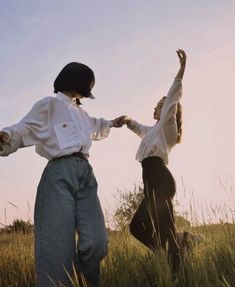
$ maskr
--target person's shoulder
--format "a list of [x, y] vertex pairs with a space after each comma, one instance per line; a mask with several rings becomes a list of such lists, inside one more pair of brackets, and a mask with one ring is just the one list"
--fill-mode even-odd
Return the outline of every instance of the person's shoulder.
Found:
[[37, 101], [36, 101], [35, 105], [42, 105], [47, 104], [52, 101], [54, 101], [52, 100], [56, 97], [48, 96], [43, 98], [42, 98]]
[[81, 107], [81, 105], [78, 106], [78, 111], [83, 114], [87, 116], [89, 116], [88, 112], [85, 111], [84, 108]]
[[80, 104], [78, 107], [78, 110], [82, 112], [87, 113], [84, 109], [83, 106], [82, 108]]
[[42, 98], [35, 102], [33, 106], [33, 108], [39, 110], [43, 110], [47, 109], [52, 101], [53, 101], [54, 97], [50, 96], [49, 96]]

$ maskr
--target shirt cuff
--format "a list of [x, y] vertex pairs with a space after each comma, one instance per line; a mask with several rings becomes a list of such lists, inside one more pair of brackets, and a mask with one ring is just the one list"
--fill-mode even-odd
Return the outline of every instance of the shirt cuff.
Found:
[[110, 128], [114, 126], [112, 120], [110, 120], [109, 122], [108, 120], [108, 125]]

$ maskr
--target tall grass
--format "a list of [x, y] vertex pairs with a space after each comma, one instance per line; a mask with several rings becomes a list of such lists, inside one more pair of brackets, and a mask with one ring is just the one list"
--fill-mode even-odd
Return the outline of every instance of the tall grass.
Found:
[[2, 233], [0, 236], [0, 287], [20, 287], [33, 286], [34, 280], [34, 266], [33, 243], [33, 235], [31, 232], [30, 234], [12, 233], [13, 234]]
[[166, 256], [162, 253], [154, 254], [146, 249], [127, 234], [114, 235], [111, 239], [110, 255], [103, 264], [103, 286], [117, 287], [125, 286], [129, 287], [140, 286], [163, 286], [167, 287], [176, 286], [189, 287], [193, 286], [197, 287], [210, 286], [235, 286], [235, 225], [220, 225], [213, 226], [202, 226], [196, 230], [205, 236], [204, 242], [192, 250], [192, 253], [187, 255], [177, 280], [172, 281], [170, 271], [167, 263]]
[[[160, 287], [171, 287], [175, 286], [182, 287], [214, 287], [218, 286], [223, 287], [235, 287], [235, 224], [220, 224], [214, 225], [210, 225], [203, 225], [191, 228], [191, 232], [201, 233], [204, 237], [204, 242], [199, 245], [194, 247], [191, 253], [187, 254], [177, 279], [173, 281], [171, 275], [165, 254], [160, 251], [157, 255], [149, 251], [133, 238], [127, 231], [117, 232], [111, 232], [110, 237], [110, 241], [109, 254], [102, 263], [102, 287], [151, 287], [155, 286]], [[18, 287], [33, 286], [34, 280], [33, 234], [0, 234], [0, 287]], [[74, 280], [74, 286], [79, 286], [78, 280]]]

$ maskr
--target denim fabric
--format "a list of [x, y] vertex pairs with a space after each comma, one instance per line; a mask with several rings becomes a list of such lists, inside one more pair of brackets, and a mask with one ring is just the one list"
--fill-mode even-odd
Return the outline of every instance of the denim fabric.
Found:
[[[97, 183], [90, 165], [87, 160], [71, 156], [50, 161], [45, 168], [38, 187], [35, 209], [34, 221], [35, 225], [35, 250], [37, 285], [39, 287], [48, 287], [54, 286], [51, 279], [57, 284], [59, 282], [71, 287], [70, 281], [64, 269], [71, 275], [72, 272], [73, 263], [77, 271], [84, 273], [85, 277], [93, 286], [99, 285], [100, 261], [107, 253], [107, 246], [108, 240], [104, 222], [104, 218], [97, 194]], [[76, 247], [75, 235], [76, 230], [79, 236]]]

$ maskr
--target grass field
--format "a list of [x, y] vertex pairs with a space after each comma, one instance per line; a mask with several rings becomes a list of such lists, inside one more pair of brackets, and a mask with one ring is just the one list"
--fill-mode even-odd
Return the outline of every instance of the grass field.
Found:
[[[129, 235], [127, 231], [110, 234], [110, 245], [109, 254], [102, 263], [102, 287], [151, 287], [155, 286], [162, 287], [171, 287], [175, 286], [184, 287], [189, 287], [193, 286], [198, 287], [218, 286], [231, 287], [235, 287], [235, 224], [213, 224], [194, 227], [190, 231], [204, 235], [205, 240], [200, 245], [195, 246], [191, 254], [186, 256], [184, 264], [177, 280], [172, 282], [165, 255], [160, 253], [156, 255], [148, 251], [134, 239]], [[33, 286], [34, 280], [33, 233], [29, 234], [14, 233], [12, 234], [0, 234], [0, 287], [16, 287]]]

